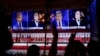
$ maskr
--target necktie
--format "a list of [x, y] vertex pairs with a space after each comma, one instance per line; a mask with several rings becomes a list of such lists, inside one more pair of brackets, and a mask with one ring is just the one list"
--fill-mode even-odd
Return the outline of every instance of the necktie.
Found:
[[19, 22], [19, 27], [21, 27], [21, 22]]
[[59, 20], [59, 27], [61, 27], [61, 24]]
[[18, 28], [21, 29], [22, 27], [21, 22], [19, 22]]

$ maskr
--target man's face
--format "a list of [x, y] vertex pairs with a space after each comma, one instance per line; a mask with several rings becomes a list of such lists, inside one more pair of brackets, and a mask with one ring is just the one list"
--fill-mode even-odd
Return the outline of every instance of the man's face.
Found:
[[38, 21], [39, 17], [39, 14], [38, 13], [34, 13], [34, 20]]
[[17, 15], [17, 21], [22, 21], [22, 14], [18, 14], [20, 15]]
[[81, 16], [80, 11], [76, 11], [75, 14], [75, 19], [78, 20], [79, 19], [80, 21]]
[[62, 19], [62, 14], [56, 14], [56, 20], [61, 21]]

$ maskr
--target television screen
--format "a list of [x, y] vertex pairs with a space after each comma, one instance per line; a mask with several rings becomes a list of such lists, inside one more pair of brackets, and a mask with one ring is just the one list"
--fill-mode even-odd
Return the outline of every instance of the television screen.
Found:
[[51, 26], [52, 24], [54, 25], [59, 29], [63, 29], [61, 30], [66, 29], [90, 29], [90, 15], [87, 13], [89, 13], [86, 9], [82, 10], [75, 10], [72, 9], [68, 10], [51, 10], [50, 19]]
[[43, 22], [44, 18], [43, 19], [44, 15], [39, 12], [27, 11], [22, 11], [20, 12], [13, 12], [12, 15], [12, 30], [30, 30], [39, 29], [43, 29], [44, 25], [44, 20]]
[[23, 29], [27, 29], [27, 28], [28, 24], [27, 26], [28, 17], [27, 19], [28, 15], [27, 17], [27, 11], [23, 11], [21, 12], [13, 12], [12, 15], [12, 29], [14, 30]]

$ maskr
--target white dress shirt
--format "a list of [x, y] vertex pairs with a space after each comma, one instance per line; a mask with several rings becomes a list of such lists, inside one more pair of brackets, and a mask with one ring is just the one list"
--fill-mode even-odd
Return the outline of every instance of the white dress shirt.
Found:
[[[62, 27], [62, 21], [57, 21], [57, 23], [58, 27]], [[60, 22], [60, 26], [59, 24]]]
[[79, 27], [80, 25], [80, 20], [76, 20], [76, 21], [78, 25]]
[[[22, 22], [18, 22], [18, 26], [21, 27], [22, 27]], [[20, 24], [21, 24], [21, 25], [20, 26]]]
[[38, 21], [35, 20], [35, 24], [37, 28], [38, 26]]

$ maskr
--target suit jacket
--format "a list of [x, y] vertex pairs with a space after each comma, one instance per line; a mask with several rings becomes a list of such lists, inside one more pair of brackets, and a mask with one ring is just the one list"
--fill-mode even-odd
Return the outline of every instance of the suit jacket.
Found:
[[[18, 29], [19, 27], [17, 20], [16, 22], [13, 22], [13, 24], [12, 28], [14, 29]], [[22, 21], [21, 23], [23, 28], [26, 28], [27, 26], [27, 22]]]
[[[68, 26], [68, 22], [65, 20], [60, 21], [62, 22], [62, 27]], [[55, 20], [51, 23], [54, 24], [57, 28], [58, 26], [57, 20]]]
[[[76, 21], [77, 20], [74, 20], [68, 25], [73, 26], [78, 26], [78, 25]], [[86, 26], [86, 21], [82, 20], [81, 22], [80, 20], [80, 26]]]
[[[36, 27], [35, 21], [31, 21], [31, 23], [30, 21], [28, 26], [31, 27]], [[38, 27], [43, 27], [43, 23], [39, 22], [38, 23]]]

